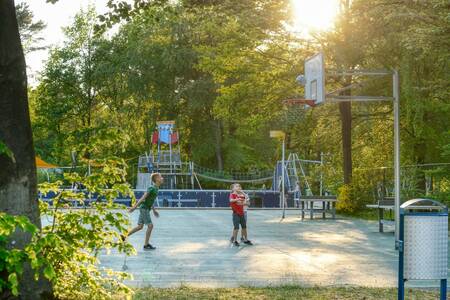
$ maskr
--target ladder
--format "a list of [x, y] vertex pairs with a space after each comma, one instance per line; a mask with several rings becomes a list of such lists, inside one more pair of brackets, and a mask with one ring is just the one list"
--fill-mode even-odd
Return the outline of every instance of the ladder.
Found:
[[285, 166], [288, 179], [288, 192], [293, 192], [295, 188], [295, 184], [299, 181], [296, 163], [295, 159], [297, 155], [298, 154], [293, 153], [289, 153], [288, 160], [284, 163], [287, 165]]

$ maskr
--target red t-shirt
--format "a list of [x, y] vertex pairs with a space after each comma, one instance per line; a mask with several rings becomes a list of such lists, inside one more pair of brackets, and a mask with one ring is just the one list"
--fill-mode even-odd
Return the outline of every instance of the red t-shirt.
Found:
[[[232, 202], [230, 201], [230, 207], [231, 207], [233, 212], [241, 216], [245, 215], [244, 214], [244, 207], [236, 202]], [[239, 199], [240, 200], [245, 200], [245, 196], [243, 195], [239, 195], [235, 193], [231, 193], [230, 196], [230, 200]]]

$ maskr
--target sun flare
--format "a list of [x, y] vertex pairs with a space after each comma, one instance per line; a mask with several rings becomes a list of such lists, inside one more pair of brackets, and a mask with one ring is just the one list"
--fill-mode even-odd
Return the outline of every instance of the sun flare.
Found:
[[299, 31], [324, 30], [328, 30], [332, 28], [339, 9], [339, 0], [292, 0], [292, 7], [294, 11], [294, 30]]

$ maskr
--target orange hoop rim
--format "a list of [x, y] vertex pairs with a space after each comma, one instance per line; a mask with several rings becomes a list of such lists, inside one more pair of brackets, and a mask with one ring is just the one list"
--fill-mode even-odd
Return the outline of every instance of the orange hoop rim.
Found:
[[310, 99], [292, 98], [291, 99], [287, 99], [282, 101], [283, 105], [296, 105], [305, 104], [311, 107], [312, 107], [316, 106], [315, 101], [315, 100]]

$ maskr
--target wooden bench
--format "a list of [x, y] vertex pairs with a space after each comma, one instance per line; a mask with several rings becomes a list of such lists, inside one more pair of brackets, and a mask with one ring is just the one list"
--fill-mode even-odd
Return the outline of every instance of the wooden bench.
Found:
[[[365, 206], [369, 208], [374, 208], [378, 209], [378, 215], [379, 231], [380, 233], [384, 232], [384, 224], [388, 225], [392, 225], [395, 224], [394, 219], [393, 221], [394, 200], [395, 202], [394, 197], [383, 197], [385, 198], [379, 200], [377, 204], [373, 204], [367, 205]], [[384, 213], [385, 209], [389, 211], [389, 219], [385, 219], [384, 217], [385, 217]]]
[[[337, 200], [335, 196], [304, 196], [299, 199], [299, 203], [301, 212], [301, 219], [304, 221], [305, 213], [309, 213], [310, 219], [314, 219], [314, 213], [322, 213], [322, 218], [325, 219], [326, 217], [326, 213], [330, 213], [335, 220], [336, 212], [335, 204]], [[314, 203], [320, 203], [322, 204], [320, 208], [315, 208]], [[309, 208], [307, 207], [309, 203]]]

